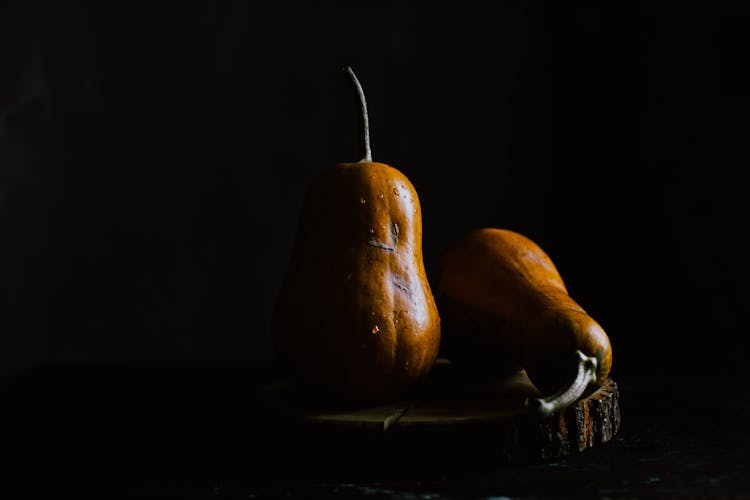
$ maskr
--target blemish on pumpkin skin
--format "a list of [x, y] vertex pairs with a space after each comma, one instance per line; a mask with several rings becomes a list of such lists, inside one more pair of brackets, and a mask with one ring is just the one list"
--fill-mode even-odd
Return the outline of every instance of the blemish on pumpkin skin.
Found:
[[399, 233], [400, 231], [397, 223], [392, 221], [391, 224], [391, 234], [393, 242], [394, 247], [397, 246], [398, 242]]
[[409, 320], [407, 316], [408, 316], [408, 311], [404, 310], [396, 310], [395, 312], [394, 310], [393, 321], [394, 325], [398, 324], [399, 322], [403, 323], [408, 324]]
[[394, 252], [396, 251], [396, 249], [387, 245], [383, 243], [379, 240], [374, 237], [369, 239], [367, 243], [371, 246], [382, 249], [387, 251]]
[[411, 295], [411, 292], [409, 288], [403, 284], [393, 279], [391, 280], [394, 286], [395, 286], [403, 292], [408, 295]]

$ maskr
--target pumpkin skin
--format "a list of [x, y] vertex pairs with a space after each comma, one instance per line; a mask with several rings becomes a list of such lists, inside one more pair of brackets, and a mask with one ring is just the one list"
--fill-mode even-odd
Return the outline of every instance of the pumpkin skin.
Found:
[[305, 201], [288, 269], [277, 298], [272, 317], [272, 337], [275, 356], [281, 365], [298, 383], [320, 395], [359, 401], [389, 398], [415, 386], [429, 374], [436, 359], [440, 343], [440, 319], [423, 264], [421, 207], [414, 186], [402, 172], [383, 163], [362, 161], [354, 163], [340, 163], [322, 173], [312, 184]]
[[481, 228], [472, 231], [451, 245], [443, 254], [439, 263], [436, 284], [436, 299], [441, 312], [445, 355], [459, 364], [467, 364], [480, 371], [493, 372], [524, 368], [533, 384], [545, 395], [561, 388], [575, 373], [573, 354], [578, 350], [597, 359], [596, 382], [586, 391], [587, 395], [607, 380], [612, 366], [612, 350], [608, 336], [602, 328], [570, 295], [553, 261], [535, 242], [517, 232], [496, 228]]

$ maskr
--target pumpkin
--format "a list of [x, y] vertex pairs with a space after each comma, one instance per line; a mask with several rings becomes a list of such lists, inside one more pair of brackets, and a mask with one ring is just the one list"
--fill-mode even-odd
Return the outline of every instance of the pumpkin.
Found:
[[512, 230], [488, 227], [475, 229], [451, 244], [441, 255], [436, 276], [436, 296], [443, 324], [443, 352], [457, 364], [472, 366], [475, 371], [508, 371], [523, 367], [532, 382], [546, 397], [530, 402], [542, 413], [548, 414], [563, 408], [602, 385], [608, 378], [612, 363], [611, 343], [603, 328], [570, 296], [561, 276], [550, 257], [532, 239]]
[[337, 164], [324, 170], [312, 183], [305, 199], [289, 264], [275, 304], [272, 319], [272, 337], [275, 356], [284, 370], [300, 385], [318, 394], [343, 400], [368, 401], [390, 398], [417, 385], [430, 373], [438, 353], [440, 342], [440, 319], [423, 263], [421, 209], [418, 195], [412, 183], [400, 170], [386, 164], [372, 161], [364, 95], [354, 73], [347, 69], [357, 87], [365, 120], [366, 155], [361, 161]]

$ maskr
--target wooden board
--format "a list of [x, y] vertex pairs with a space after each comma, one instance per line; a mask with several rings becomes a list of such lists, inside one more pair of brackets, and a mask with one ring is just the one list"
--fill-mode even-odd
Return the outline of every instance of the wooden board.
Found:
[[286, 418], [289, 424], [299, 426], [308, 433], [335, 435], [346, 440], [371, 439], [378, 436], [392, 440], [416, 440], [438, 442], [450, 447], [471, 448], [474, 452], [483, 447], [510, 463], [546, 460], [570, 455], [611, 440], [619, 430], [621, 422], [618, 387], [611, 379], [595, 393], [560, 412], [544, 418], [531, 415], [525, 405], [526, 398], [540, 395], [523, 371], [491, 379], [480, 379], [457, 373], [446, 360], [439, 360], [428, 384], [411, 398], [377, 406], [334, 410], [313, 408], [295, 399], [289, 386], [278, 384], [264, 388], [271, 408]]

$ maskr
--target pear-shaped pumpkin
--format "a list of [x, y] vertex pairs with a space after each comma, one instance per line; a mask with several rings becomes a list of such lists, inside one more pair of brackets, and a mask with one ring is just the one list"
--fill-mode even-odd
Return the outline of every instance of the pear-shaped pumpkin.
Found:
[[443, 322], [443, 351], [445, 356], [476, 371], [491, 371], [524, 368], [532, 382], [547, 397], [532, 401], [542, 414], [548, 414], [567, 406], [604, 383], [610, 372], [612, 361], [612, 350], [609, 338], [601, 326], [570, 296], [561, 276], [550, 257], [532, 240], [517, 232], [496, 228], [481, 228], [471, 231], [450, 245], [441, 256], [436, 279], [436, 297]]
[[358, 91], [363, 110], [366, 156], [359, 162], [337, 164], [323, 171], [312, 183], [304, 203], [290, 262], [273, 311], [272, 332], [274, 352], [283, 369], [301, 386], [320, 394], [346, 400], [369, 401], [392, 397], [414, 387], [429, 375], [437, 356], [440, 342], [440, 319], [426, 275], [422, 252], [422, 226], [420, 202], [414, 186], [402, 172], [392, 166], [372, 161], [369, 144], [369, 128], [364, 94], [353, 72], [347, 68]]

